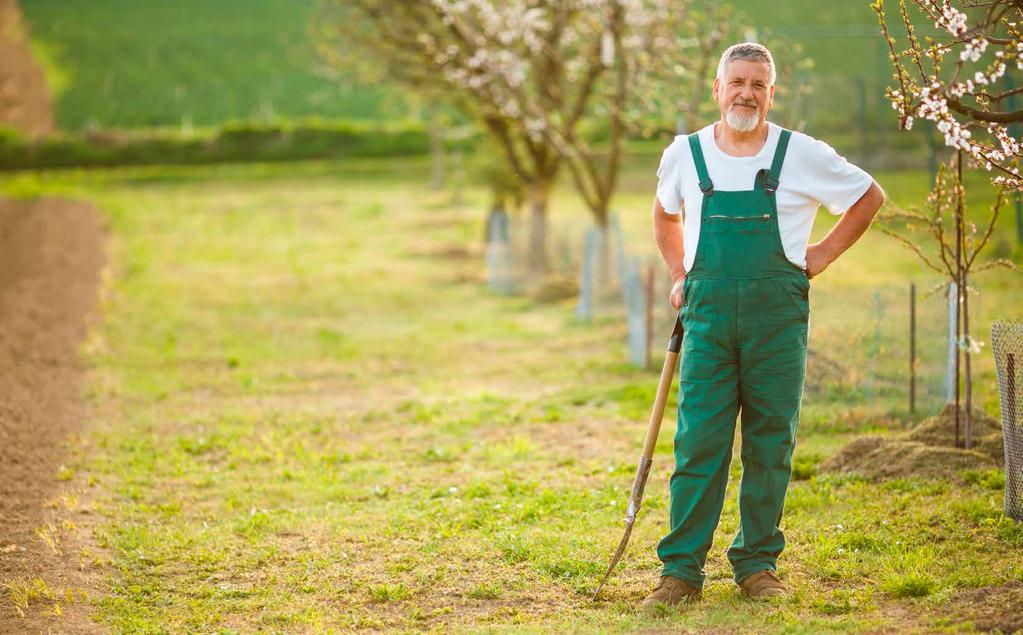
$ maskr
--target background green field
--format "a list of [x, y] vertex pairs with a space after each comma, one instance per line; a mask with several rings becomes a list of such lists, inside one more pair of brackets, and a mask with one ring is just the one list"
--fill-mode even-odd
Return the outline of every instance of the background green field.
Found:
[[69, 130], [89, 126], [116, 127], [210, 125], [231, 120], [289, 118], [316, 115], [329, 118], [395, 119], [407, 116], [410, 108], [397, 90], [358, 84], [348, 78], [330, 79], [320, 71], [307, 30], [314, 3], [310, 0], [217, 0], [185, 0], [169, 2], [154, 0], [32, 0], [20, 2], [39, 56], [44, 59], [55, 94], [58, 123]]
[[[330, 78], [320, 70], [307, 32], [315, 7], [315, 0], [242, 0], [161, 2], [154, 0], [22, 0], [22, 6], [39, 54], [45, 59], [57, 97], [57, 117], [62, 128], [77, 129], [93, 124], [106, 127], [205, 125], [236, 119], [288, 118], [315, 115], [331, 118], [389, 119], [404, 117], [415, 110], [398, 88], [358, 85], [349, 78]], [[876, 21], [866, 2], [821, 3], [805, 0], [781, 0], [767, 4], [750, 0], [739, 0], [732, 4], [747, 15], [754, 30], [734, 29], [738, 36], [797, 42], [816, 65], [793, 80], [811, 84], [815, 93], [789, 125], [805, 124], [811, 130], [835, 130], [866, 118], [871, 127], [895, 130], [880, 90], [890, 75]], [[796, 60], [779, 58], [779, 65], [790, 65]]]

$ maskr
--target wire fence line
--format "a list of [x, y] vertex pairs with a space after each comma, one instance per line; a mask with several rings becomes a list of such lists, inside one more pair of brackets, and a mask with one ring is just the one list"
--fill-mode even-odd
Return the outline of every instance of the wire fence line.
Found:
[[[810, 330], [806, 379], [806, 393], [858, 404], [879, 404], [894, 409], [934, 413], [953, 398], [955, 342], [949, 337], [952, 328], [948, 290], [936, 279], [922, 277], [914, 283], [876, 285], [866, 289], [824, 279], [810, 283]], [[677, 312], [667, 301], [672, 283], [659, 257], [651, 253], [631, 253], [614, 216], [605, 235], [592, 227], [581, 236], [570, 237], [564, 233], [554, 235], [553, 277], [563, 283], [559, 293], [548, 299], [574, 299], [575, 316], [582, 321], [612, 316], [626, 322], [625, 353], [634, 366], [656, 366], [662, 344], [668, 341]], [[492, 290], [502, 294], [524, 289], [525, 240], [512, 221], [496, 222], [488, 248], [488, 276]], [[610, 290], [601, 294], [595, 279], [602, 249], [609, 255]], [[971, 289], [971, 321], [975, 324], [986, 324], [981, 287]]]

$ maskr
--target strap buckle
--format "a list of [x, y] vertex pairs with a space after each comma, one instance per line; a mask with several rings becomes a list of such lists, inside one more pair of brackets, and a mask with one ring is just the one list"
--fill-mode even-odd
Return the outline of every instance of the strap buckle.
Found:
[[714, 189], [713, 182], [709, 179], [705, 180], [701, 180], [699, 183], [699, 187], [704, 196], [709, 196], [713, 194]]
[[771, 176], [771, 171], [764, 169], [760, 169], [757, 176], [765, 192], [769, 195], [773, 195], [779, 187], [779, 180]]

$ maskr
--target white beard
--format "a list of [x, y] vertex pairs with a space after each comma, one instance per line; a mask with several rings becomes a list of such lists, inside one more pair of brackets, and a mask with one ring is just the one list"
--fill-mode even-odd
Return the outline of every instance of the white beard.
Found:
[[736, 111], [736, 107], [732, 106], [726, 112], [726, 121], [730, 127], [739, 132], [750, 132], [756, 127], [759, 121], [759, 111], [747, 116], [741, 114]]

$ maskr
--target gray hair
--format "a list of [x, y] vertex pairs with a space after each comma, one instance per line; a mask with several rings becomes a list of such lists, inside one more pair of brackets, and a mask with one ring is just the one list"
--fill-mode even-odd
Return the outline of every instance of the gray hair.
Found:
[[724, 81], [726, 65], [734, 60], [745, 60], [768, 63], [770, 69], [770, 85], [775, 84], [777, 74], [772, 54], [765, 46], [752, 42], [745, 42], [730, 46], [722, 53], [716, 74], [717, 80]]

